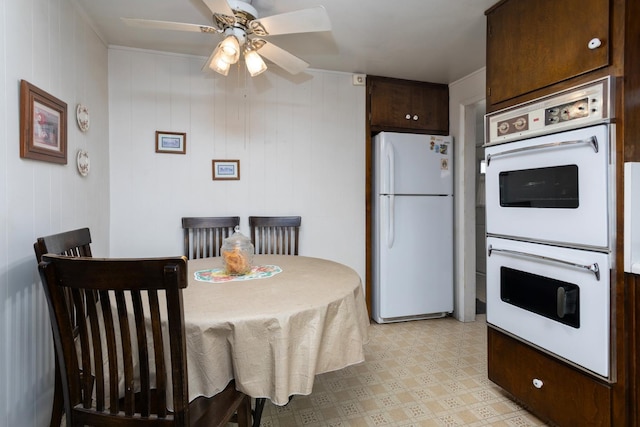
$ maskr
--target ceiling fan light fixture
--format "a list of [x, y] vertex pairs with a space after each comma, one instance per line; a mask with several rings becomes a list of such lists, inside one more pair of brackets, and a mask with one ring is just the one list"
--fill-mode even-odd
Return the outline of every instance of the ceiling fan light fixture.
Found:
[[218, 46], [214, 52], [214, 53], [210, 63], [209, 68], [216, 72], [225, 76], [227, 76], [230, 68], [231, 64], [225, 60], [223, 51]]
[[267, 70], [267, 66], [261, 56], [254, 50], [246, 50], [244, 54], [247, 69], [252, 77], [256, 76]]
[[222, 52], [223, 59], [230, 64], [234, 64], [239, 60], [240, 50], [240, 45], [235, 35], [229, 35], [218, 45], [217, 49]]

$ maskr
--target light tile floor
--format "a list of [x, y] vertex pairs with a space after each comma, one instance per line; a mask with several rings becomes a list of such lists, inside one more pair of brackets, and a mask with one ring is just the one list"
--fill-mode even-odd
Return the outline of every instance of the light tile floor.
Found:
[[366, 362], [340, 370], [317, 376], [312, 394], [308, 396], [295, 396], [287, 406], [279, 407], [267, 401], [261, 423], [262, 427], [306, 426], [310, 427], [381, 426], [544, 426], [545, 424], [508, 398], [504, 392], [487, 379], [486, 324], [485, 315], [479, 315], [476, 322], [464, 323], [448, 318], [380, 325], [372, 323], [370, 327], [370, 340], [366, 347]]

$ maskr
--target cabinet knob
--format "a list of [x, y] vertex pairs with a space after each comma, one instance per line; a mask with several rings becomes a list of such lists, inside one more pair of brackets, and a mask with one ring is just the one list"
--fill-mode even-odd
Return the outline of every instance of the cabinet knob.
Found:
[[596, 49], [601, 46], [602, 43], [600, 39], [598, 38], [594, 38], [590, 40], [588, 44], [588, 48], [592, 50], [595, 49]]
[[543, 381], [539, 379], [535, 378], [534, 378], [532, 382], [535, 388], [539, 389], [543, 387]]
[[418, 119], [418, 115], [414, 115], [413, 118], [414, 121], [417, 121]]

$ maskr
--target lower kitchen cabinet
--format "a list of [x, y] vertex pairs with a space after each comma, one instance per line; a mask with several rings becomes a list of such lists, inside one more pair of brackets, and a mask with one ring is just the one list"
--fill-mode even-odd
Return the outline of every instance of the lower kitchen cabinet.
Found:
[[503, 388], [539, 418], [561, 426], [611, 426], [611, 389], [610, 385], [586, 374], [489, 326], [488, 331], [488, 367], [489, 379]]

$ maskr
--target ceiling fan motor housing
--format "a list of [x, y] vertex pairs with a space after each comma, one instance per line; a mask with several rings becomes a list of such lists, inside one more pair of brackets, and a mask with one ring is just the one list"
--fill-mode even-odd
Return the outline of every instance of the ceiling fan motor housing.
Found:
[[228, 0], [228, 4], [233, 11], [237, 18], [244, 21], [245, 26], [248, 21], [255, 20], [258, 16], [257, 10], [250, 4], [246, 2], [237, 0]]
[[247, 35], [245, 29], [239, 26], [235, 26], [233, 27], [229, 27], [224, 30], [224, 32], [225, 38], [230, 35], [231, 35], [235, 36], [238, 41], [239, 45], [242, 46], [247, 42]]
[[240, 46], [243, 46], [248, 40], [247, 34], [249, 31], [249, 22], [255, 20], [258, 15], [256, 9], [250, 4], [244, 1], [234, 0], [228, 0], [228, 4], [234, 13], [233, 17], [222, 15], [214, 14], [214, 18], [225, 37], [225, 38], [231, 35], [235, 36]]

